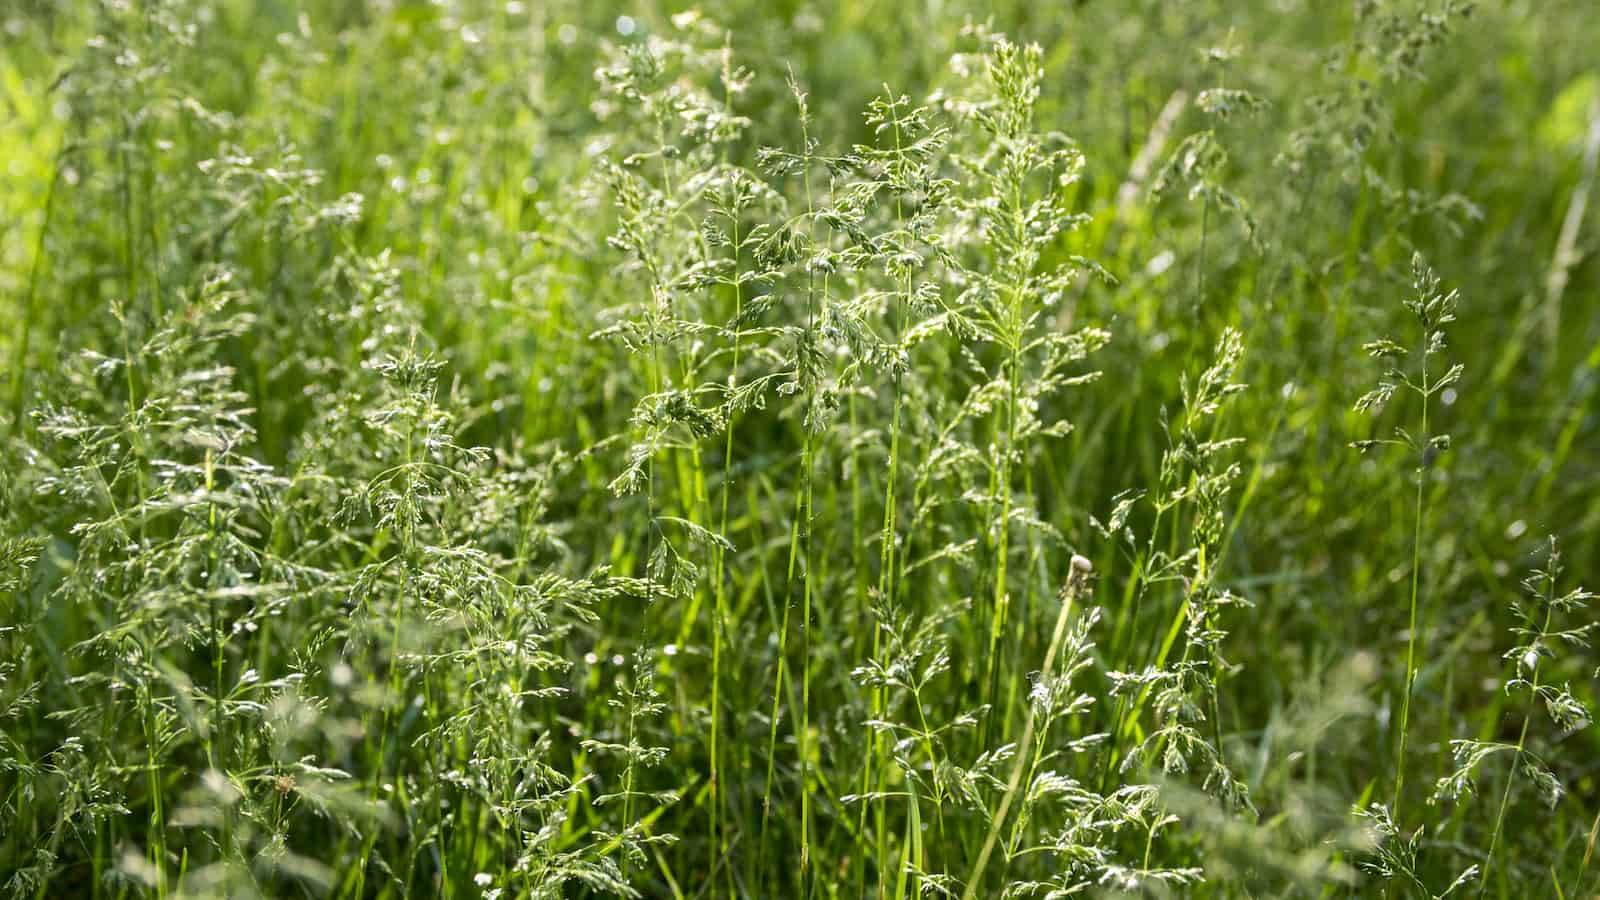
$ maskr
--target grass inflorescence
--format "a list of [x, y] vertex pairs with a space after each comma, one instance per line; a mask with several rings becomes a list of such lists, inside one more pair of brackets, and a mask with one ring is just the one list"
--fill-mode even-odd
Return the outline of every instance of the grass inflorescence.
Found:
[[818, 7], [722, 0], [699, 7], [569, 2], [124, 0], [68, 4], [19, 0], [0, 14], [0, 622], [0, 895], [11, 897], [954, 897], [1583, 897], [1600, 890], [1593, 574], [1599, 557], [1595, 180], [1600, 114], [1596, 19], [1576, 0], [1523, 11], [1444, 0], [1255, 4], [994, 3], [982, 22], [942, 4]]

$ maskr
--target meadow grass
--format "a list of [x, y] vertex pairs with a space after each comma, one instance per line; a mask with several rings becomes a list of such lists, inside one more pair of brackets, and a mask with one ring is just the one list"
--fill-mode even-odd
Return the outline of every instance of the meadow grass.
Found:
[[1371, 897], [1589, 897], [1600, 892], [1593, 584], [1600, 547], [1600, 228], [1592, 201], [1600, 156], [1600, 23], [1583, 2], [1475, 5], [1449, 0], [1041, 4], [851, 3], [580, 4], [569, 0], [15, 0], [0, 11], [0, 695], [0, 892], [17, 898], [80, 897]]

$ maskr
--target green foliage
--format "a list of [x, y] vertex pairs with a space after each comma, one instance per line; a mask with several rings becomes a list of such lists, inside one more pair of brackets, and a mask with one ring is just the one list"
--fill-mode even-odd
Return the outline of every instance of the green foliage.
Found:
[[715, 0], [699, 8], [490, 0], [120, 0], [72, 4], [17, 0], [0, 15], [0, 578], [0, 895], [11, 897], [557, 897], [1588, 896], [1600, 889], [1592, 595], [1579, 585], [1599, 560], [1600, 316], [1595, 316], [1596, 18], [1576, 0], [1526, 10], [1444, 1], [989, 4], [981, 22], [946, 4], [816, 5]]

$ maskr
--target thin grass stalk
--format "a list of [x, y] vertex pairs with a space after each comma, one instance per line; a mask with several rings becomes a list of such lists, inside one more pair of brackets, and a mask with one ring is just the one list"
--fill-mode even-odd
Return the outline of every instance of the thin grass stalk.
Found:
[[[801, 465], [789, 540], [784, 609], [780, 629], [777, 674], [773, 694], [769, 732], [767, 772], [764, 790], [760, 848], [765, 857], [775, 768], [776, 746], [780, 704], [787, 661], [790, 614], [802, 543], [810, 543], [809, 522], [815, 437], [811, 420], [814, 409], [816, 387], [805, 371], [816, 333], [817, 289], [815, 268], [807, 265], [807, 319], [801, 347], [796, 358], [796, 379], [807, 386], [801, 426], [803, 431]], [[803, 892], [809, 859], [809, 748], [807, 738], [809, 723], [809, 612], [811, 567], [808, 551], [801, 577], [806, 582], [802, 585], [803, 645], [802, 676], [803, 680], [801, 717], [797, 724], [801, 798], [801, 854], [799, 878]], [[809, 117], [806, 96], [794, 81], [791, 73], [790, 84], [798, 105], [802, 136], [801, 169], [806, 199], [806, 222], [814, 243], [815, 207], [811, 179], [812, 160], [809, 133]]]
[[[1418, 642], [1418, 613], [1420, 593], [1420, 559], [1426, 509], [1425, 487], [1427, 470], [1424, 460], [1420, 456], [1416, 472], [1417, 482], [1414, 507], [1411, 577], [1405, 669], [1405, 680], [1400, 721], [1400, 731], [1396, 755], [1396, 772], [1393, 796], [1394, 818], [1399, 821], [1405, 774], [1405, 756], [1409, 723], [1409, 712], [1416, 674]], [[1428, 330], [1424, 328], [1421, 358], [1421, 384], [1425, 387], [1421, 394], [1421, 431], [1424, 448], [1427, 444], [1430, 393], [1426, 390], [1428, 383]], [[1426, 449], [1418, 449], [1419, 454], [1426, 454]]]
[[[1509, 803], [1512, 788], [1516, 778], [1517, 768], [1523, 757], [1530, 725], [1535, 713], [1535, 704], [1539, 694], [1541, 673], [1536, 655], [1529, 691], [1528, 701], [1525, 705], [1523, 719], [1497, 810], [1495, 821], [1481, 872], [1478, 893], [1480, 897], [1487, 891], [1489, 874], [1494, 865]], [[1538, 632], [1541, 636], [1548, 634], [1553, 618], [1555, 606], [1555, 576], [1553, 573], [1546, 581], [1544, 621]]]
[[[1035, 706], [1030, 703], [1027, 708], [1023, 733], [1018, 745], [1021, 749], [1014, 759], [1001, 802], [992, 819], [977, 860], [967, 878], [961, 900], [976, 900], [982, 888], [982, 879], [1023, 780], [1024, 770], [1029, 760], [1037, 762], [1035, 755], [1028, 752], [1035, 727]], [[1074, 557], [1073, 570], [1062, 592], [1061, 605], [1040, 675], [1040, 684], [1048, 684], [1054, 672], [1056, 662], [1074, 606], [1087, 587], [1092, 567], [1087, 559]]]
[[1597, 838], [1600, 838], [1600, 810], [1596, 814], [1588, 831], [1584, 852], [1577, 875], [1573, 883], [1576, 895], [1581, 895], [1585, 876], [1591, 862], [1597, 842]]
[[12, 414], [11, 427], [13, 432], [20, 430], [24, 416], [25, 386], [29, 353], [38, 315], [38, 281], [45, 254], [45, 246], [52, 221], [58, 184], [61, 180], [67, 148], [63, 147], [56, 154], [51, 179], [48, 186], [43, 206], [42, 220], [29, 270], [28, 280], [22, 303], [23, 314], [17, 327], [18, 333], [11, 374], [12, 390]]
[[[722, 808], [721, 790], [720, 725], [721, 717], [720, 694], [724, 632], [727, 612], [726, 598], [725, 547], [719, 542], [713, 549], [714, 608], [713, 615], [713, 669], [709, 744], [710, 766], [710, 822], [707, 878], [713, 899], [717, 896], [715, 872], [718, 858], [727, 849], [722, 846], [721, 818]], [[743, 296], [740, 264], [741, 252], [740, 215], [736, 204], [730, 222], [733, 255], [734, 323], [733, 352], [727, 390], [730, 397], [737, 393], [742, 347]], [[725, 433], [718, 533], [726, 538], [733, 469], [734, 418], [731, 412], [725, 426]], [[724, 46], [724, 105], [726, 113], [732, 115], [731, 64], [731, 46]], [[731, 43], [731, 34], [725, 39]]]

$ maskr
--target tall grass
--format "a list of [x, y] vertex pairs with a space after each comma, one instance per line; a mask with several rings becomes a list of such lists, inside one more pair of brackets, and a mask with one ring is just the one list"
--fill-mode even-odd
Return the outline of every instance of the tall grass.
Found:
[[1354, 4], [991, 4], [982, 23], [946, 5], [430, 3], [173, 0], [61, 4], [22, 0], [0, 12], [0, 893], [20, 897], [542, 897], [1587, 896], [1600, 889], [1590, 572], [1597, 557], [1595, 227], [1590, 200], [1600, 115], [1594, 16], [1575, 1], [1526, 10], [1415, 0]]

